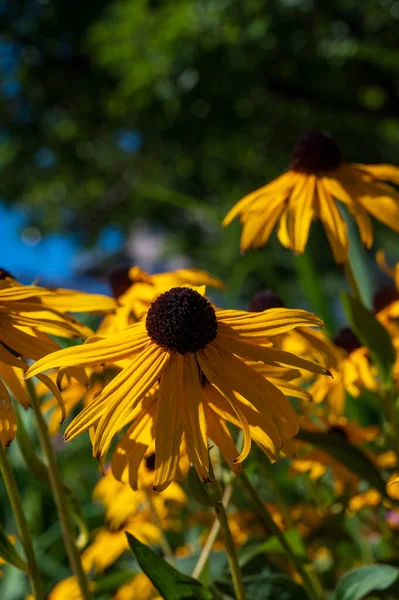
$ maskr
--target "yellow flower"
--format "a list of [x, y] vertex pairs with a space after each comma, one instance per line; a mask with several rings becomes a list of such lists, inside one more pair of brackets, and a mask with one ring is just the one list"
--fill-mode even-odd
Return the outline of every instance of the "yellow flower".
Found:
[[82, 564], [85, 571], [101, 572], [113, 564], [129, 547], [126, 532], [132, 533], [143, 543], [149, 545], [154, 544], [158, 544], [161, 538], [160, 530], [155, 524], [151, 522], [152, 516], [150, 510], [142, 510], [133, 517], [119, 530], [110, 530], [106, 528], [100, 528], [91, 544], [84, 551], [82, 555]]
[[[273, 309], [260, 313], [216, 309], [195, 289], [180, 286], [164, 293], [151, 305], [145, 320], [105, 339], [95, 338], [82, 345], [61, 350], [39, 360], [28, 372], [29, 377], [50, 368], [77, 366], [85, 367], [129, 359], [123, 369], [75, 419], [67, 429], [65, 436], [68, 441], [94, 426], [93, 453], [99, 459], [104, 456], [114, 436], [133, 420], [146, 402], [145, 412], [157, 411], [152, 435], [155, 442], [154, 489], [163, 491], [174, 479], [178, 470], [181, 440], [185, 437], [188, 455], [202, 480], [209, 481], [208, 431], [211, 426], [219, 439], [230, 445], [229, 432], [204, 393], [205, 383], [221, 395], [235, 414], [244, 433], [244, 444], [241, 453], [234, 449], [228, 458], [232, 463], [241, 463], [250, 451], [251, 437], [248, 420], [244, 413], [247, 406], [252, 406], [267, 427], [267, 434], [278, 448], [297, 435], [300, 420], [285, 395], [266, 378], [247, 365], [245, 361], [260, 361], [273, 366], [283, 365], [306, 369], [319, 374], [327, 373], [326, 369], [319, 365], [273, 347], [271, 338], [296, 327], [321, 326], [320, 318], [303, 310]], [[159, 382], [159, 391], [152, 405], [146, 394]]]
[[[66, 579], [62, 580], [58, 583], [56, 585], [50, 593], [47, 600], [83, 600], [77, 578], [73, 576]], [[89, 589], [93, 591], [95, 590], [95, 582], [89, 582]]]
[[[67, 338], [81, 337], [92, 333], [89, 328], [78, 323], [72, 316], [66, 314], [62, 311], [108, 311], [115, 307], [115, 301], [108, 297], [87, 294], [70, 290], [52, 290], [35, 286], [24, 286], [3, 271], [0, 271], [0, 316], [1, 320], [0, 343], [0, 440], [4, 448], [14, 439], [16, 430], [16, 418], [9, 393], [26, 408], [31, 402], [22, 381], [23, 375], [28, 367], [23, 358], [37, 359], [60, 348], [50, 336], [55, 335]], [[56, 384], [44, 376], [39, 376], [59, 402], [61, 414], [65, 417], [62, 399]]]
[[142, 318], [159, 295], [174, 287], [186, 284], [193, 286], [200, 286], [204, 285], [224, 289], [224, 285], [222, 281], [199, 269], [184, 269], [151, 275], [137, 266], [129, 268], [127, 275], [124, 271], [123, 288], [118, 281], [117, 292], [124, 290], [118, 297], [118, 307], [114, 314], [109, 315], [104, 318], [98, 329], [98, 335], [108, 335], [124, 329]]
[[333, 341], [329, 340], [322, 331], [308, 331], [299, 329], [288, 333], [283, 339], [281, 344], [284, 349], [309, 359], [316, 360], [327, 367], [331, 371], [333, 378], [327, 378], [320, 377], [308, 388], [308, 392], [316, 403], [327, 403], [332, 412], [337, 415], [342, 414], [344, 410], [347, 391], [352, 397], [358, 397], [363, 389], [374, 391], [378, 390], [377, 369], [370, 361], [368, 349], [361, 345], [350, 328], [346, 327], [339, 331]]
[[[349, 489], [354, 493], [359, 483], [359, 477], [356, 475], [342, 463], [336, 460], [329, 454], [318, 448], [309, 446], [307, 443], [299, 442], [303, 451], [291, 463], [291, 468], [298, 473], [307, 473], [311, 479], [317, 480], [325, 474], [330, 467], [332, 471], [333, 480], [336, 493], [341, 493]], [[381, 433], [381, 429], [377, 426], [360, 426], [354, 421], [350, 421], [344, 417], [330, 414], [326, 417], [319, 416], [320, 426], [304, 420], [302, 423], [302, 429], [312, 431], [323, 431], [333, 436], [338, 436], [346, 440], [353, 445], [358, 446], [366, 444], [374, 440]], [[369, 458], [374, 462], [374, 456], [367, 452], [363, 446], [362, 451], [368, 454]]]
[[362, 509], [368, 507], [377, 507], [381, 506], [382, 502], [382, 497], [380, 493], [375, 488], [371, 488], [366, 491], [355, 495], [350, 498], [349, 503], [349, 508], [353, 513], [357, 513]]
[[272, 182], [246, 196], [233, 207], [222, 222], [224, 227], [239, 215], [243, 228], [241, 239], [241, 250], [245, 251], [251, 247], [260, 247], [266, 244], [275, 225], [279, 221], [278, 238], [284, 246], [300, 254], [305, 249], [312, 220], [320, 220], [324, 226], [336, 263], [346, 263], [348, 256], [348, 241], [347, 226], [336, 201], [341, 202], [352, 215], [358, 225], [362, 241], [368, 249], [373, 244], [373, 227], [368, 213], [399, 233], [399, 195], [393, 187], [382, 182], [399, 183], [399, 168], [389, 165], [347, 164], [343, 162], [339, 147], [327, 133], [310, 129], [299, 139], [291, 157], [290, 169]]
[[139, 573], [130, 581], [119, 588], [113, 598], [113, 600], [162, 600], [159, 593], [148, 578], [144, 573]]
[[[117, 480], [110, 471], [105, 476], [100, 479], [95, 488], [93, 494], [93, 499], [100, 501], [104, 504], [106, 511], [106, 520], [109, 528], [114, 530], [120, 528], [133, 517], [138, 512], [139, 508], [148, 507], [150, 497], [152, 505], [164, 527], [165, 528], [175, 528], [173, 518], [177, 511], [181, 510], [187, 501], [187, 497], [181, 487], [174, 481], [163, 494], [159, 494], [149, 489], [144, 488], [134, 492], [128, 484]], [[152, 484], [153, 472], [145, 467], [145, 461], [143, 461], [142, 468], [146, 470], [151, 478]]]

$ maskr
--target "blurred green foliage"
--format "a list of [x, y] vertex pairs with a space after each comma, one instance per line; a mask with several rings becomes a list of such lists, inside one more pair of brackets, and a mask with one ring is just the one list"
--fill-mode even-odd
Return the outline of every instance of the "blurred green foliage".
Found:
[[[322, 2], [315, 0], [218, 0], [100, 0], [94, 3], [13, 0], [4, 3], [0, 29], [0, 50], [6, 58], [0, 71], [0, 166], [0, 195], [10, 202], [19, 202], [42, 232], [59, 231], [79, 237], [82, 243], [90, 245], [106, 225], [114, 224], [127, 234], [146, 224], [168, 234], [166, 253], [187, 255], [194, 264], [228, 278], [231, 301], [240, 291], [245, 299], [266, 284], [299, 304], [304, 301], [292, 280], [293, 258], [272, 241], [264, 253], [252, 252], [238, 260], [238, 223], [223, 231], [219, 224], [226, 211], [244, 194], [265, 183], [286, 168], [293, 144], [306, 127], [328, 129], [341, 144], [346, 161], [396, 163], [399, 150], [398, 83], [399, 52], [397, 46], [399, 2], [391, 0]], [[341, 284], [320, 227], [313, 226], [311, 251], [324, 275], [326, 289], [335, 292]], [[395, 237], [380, 227], [388, 252]]]

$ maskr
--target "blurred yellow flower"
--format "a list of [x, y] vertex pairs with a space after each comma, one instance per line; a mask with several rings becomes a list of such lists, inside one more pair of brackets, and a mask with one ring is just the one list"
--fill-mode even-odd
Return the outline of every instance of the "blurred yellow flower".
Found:
[[[329, 468], [331, 469], [335, 491], [338, 494], [350, 490], [354, 495], [360, 480], [344, 463], [337, 461], [328, 453], [319, 448], [310, 446], [304, 442], [297, 442], [302, 451], [291, 461], [291, 469], [298, 473], [307, 473], [311, 479], [317, 480], [325, 474]], [[364, 445], [376, 439], [381, 433], [381, 428], [377, 426], [362, 426], [341, 416], [336, 416], [332, 413], [327, 416], [318, 415], [319, 425], [303, 419], [302, 428], [306, 431], [325, 432], [332, 436], [339, 436], [355, 446], [362, 446], [362, 451], [368, 454], [374, 463], [374, 457], [364, 447]]]
[[[105, 506], [106, 512], [105, 516], [108, 527], [113, 530], [118, 529], [138, 512], [140, 508], [148, 508], [150, 502], [158, 517], [165, 528], [175, 528], [174, 517], [182, 508], [187, 502], [187, 497], [183, 490], [176, 482], [172, 482], [162, 495], [151, 490], [153, 489], [147, 487], [134, 492], [128, 484], [117, 480], [110, 471], [107, 474], [100, 479], [95, 488], [93, 494], [93, 499], [99, 501]], [[149, 479], [147, 485], [152, 485], [153, 474], [152, 470], [148, 470]], [[142, 468], [147, 470], [143, 461]]]
[[[80, 324], [71, 316], [63, 313], [64, 311], [93, 310], [105, 311], [113, 309], [115, 304], [113, 299], [101, 296], [87, 294], [70, 290], [52, 290], [35, 286], [24, 286], [1, 270], [0, 287], [0, 311], [1, 321], [0, 344], [0, 441], [4, 447], [8, 446], [15, 437], [16, 429], [16, 419], [10, 394], [26, 408], [31, 403], [24, 383], [22, 383], [24, 373], [28, 367], [23, 358], [37, 359], [51, 352], [56, 351], [59, 347], [49, 334], [67, 338], [81, 337], [91, 333], [90, 329]], [[61, 411], [64, 416], [62, 401], [57, 385], [46, 377], [40, 376], [41, 381], [45, 383], [61, 406]]]
[[159, 295], [174, 287], [185, 285], [200, 286], [204, 285], [221, 289], [225, 288], [223, 282], [204, 271], [197, 269], [184, 269], [151, 275], [137, 266], [133, 266], [128, 271], [123, 280], [123, 287], [118, 281], [117, 292], [123, 292], [118, 297], [118, 307], [114, 314], [106, 316], [98, 328], [98, 335], [107, 335], [117, 332], [142, 319], [152, 304]]
[[130, 581], [119, 588], [113, 598], [113, 600], [163, 600], [159, 594], [159, 593], [148, 578], [144, 573], [139, 573]]
[[[99, 459], [104, 456], [116, 434], [133, 420], [156, 414], [152, 436], [155, 441], [154, 489], [163, 491], [175, 477], [178, 470], [181, 441], [184, 433], [189, 458], [203, 481], [210, 481], [208, 447], [208, 428], [212, 427], [218, 439], [231, 446], [229, 432], [203, 392], [205, 383], [220, 394], [235, 414], [244, 433], [244, 445], [242, 451], [232, 450], [227, 459], [233, 463], [241, 463], [250, 451], [251, 435], [247, 418], [244, 413], [247, 404], [251, 405], [263, 420], [267, 435], [279, 447], [295, 436], [299, 428], [299, 419], [287, 398], [274, 384], [247, 365], [245, 361], [260, 361], [273, 366], [283, 365], [306, 369], [318, 374], [327, 374], [327, 370], [319, 365], [273, 347], [271, 338], [297, 327], [322, 326], [321, 319], [303, 310], [273, 309], [260, 313], [216, 309], [196, 290], [186, 287], [178, 287], [161, 294], [149, 309], [145, 320], [105, 339], [95, 338], [82, 345], [61, 350], [41, 359], [27, 372], [30, 377], [50, 368], [77, 366], [85, 367], [129, 359], [123, 369], [75, 419], [67, 429], [65, 437], [68, 441], [94, 426], [93, 453]], [[159, 382], [159, 390], [156, 399], [146, 394]], [[142, 457], [148, 444], [142, 444]]]
[[[47, 600], [83, 600], [80, 589], [79, 585], [76, 578], [73, 576], [66, 579], [62, 580], [58, 583], [56, 585], [50, 593]], [[93, 592], [95, 589], [95, 582], [89, 582], [89, 587]]]
[[337, 143], [327, 133], [316, 130], [308, 130], [298, 141], [291, 156], [290, 169], [274, 181], [244, 197], [232, 208], [223, 221], [224, 227], [239, 215], [243, 228], [241, 239], [241, 252], [251, 247], [260, 247], [266, 244], [275, 225], [279, 221], [278, 237], [282, 245], [299, 254], [303, 252], [307, 243], [310, 227], [313, 220], [320, 220], [324, 227], [336, 262], [343, 265], [348, 259], [348, 241], [347, 226], [336, 201], [342, 203], [356, 220], [363, 244], [369, 249], [373, 242], [373, 229], [369, 213], [395, 231], [399, 233], [399, 195], [393, 187], [382, 182], [399, 183], [399, 168], [389, 165], [345, 164]]

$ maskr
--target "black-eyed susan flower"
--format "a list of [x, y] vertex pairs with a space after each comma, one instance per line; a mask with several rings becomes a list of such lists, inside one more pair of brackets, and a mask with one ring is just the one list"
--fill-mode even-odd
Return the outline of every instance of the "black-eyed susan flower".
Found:
[[373, 231], [370, 214], [395, 231], [399, 233], [399, 194], [393, 187], [384, 182], [399, 183], [399, 168], [389, 165], [348, 164], [344, 162], [339, 146], [327, 133], [310, 129], [299, 139], [292, 153], [289, 170], [272, 182], [246, 196], [232, 208], [223, 221], [223, 227], [239, 216], [243, 227], [241, 239], [241, 252], [251, 247], [260, 247], [266, 244], [275, 226], [279, 223], [278, 238], [284, 246], [299, 254], [303, 253], [306, 246], [312, 221], [317, 219], [322, 222], [336, 262], [343, 265], [348, 259], [348, 242], [347, 225], [339, 209], [339, 203], [343, 204], [353, 217], [358, 225], [362, 241], [368, 249], [373, 244]]
[[[268, 436], [276, 446], [281, 447], [295, 436], [299, 428], [298, 416], [283, 392], [249, 365], [245, 361], [263, 362], [272, 366], [292, 366], [319, 374], [329, 373], [324, 367], [274, 347], [272, 343], [273, 337], [297, 327], [322, 326], [321, 319], [303, 310], [274, 309], [259, 313], [215, 309], [201, 293], [189, 287], [178, 287], [161, 294], [148, 310], [146, 319], [104, 339], [95, 338], [82, 345], [61, 350], [39, 360], [28, 372], [29, 377], [48, 369], [76, 366], [84, 367], [124, 361], [122, 370], [74, 420], [67, 429], [65, 436], [67, 441], [93, 427], [95, 431], [92, 437], [94, 455], [99, 459], [105, 455], [115, 435], [130, 423], [147, 401], [146, 412], [157, 411], [152, 434], [155, 444], [154, 489], [163, 491], [175, 477], [179, 466], [180, 447], [184, 435], [188, 456], [203, 481], [210, 481], [208, 446], [208, 431], [212, 427], [220, 440], [230, 445], [228, 428], [223, 427], [223, 419], [216, 418], [204, 391], [206, 387], [213, 388], [234, 412], [244, 433], [244, 445], [240, 453], [233, 446], [228, 459], [233, 463], [241, 463], [250, 451], [251, 435], [245, 411], [248, 405], [261, 417]], [[160, 383], [155, 403], [151, 406], [147, 394]]]

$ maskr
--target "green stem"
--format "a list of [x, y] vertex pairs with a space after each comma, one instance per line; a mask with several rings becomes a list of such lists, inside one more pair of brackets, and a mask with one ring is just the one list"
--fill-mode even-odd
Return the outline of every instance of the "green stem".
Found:
[[53, 492], [66, 550], [71, 568], [77, 580], [83, 600], [92, 600], [92, 596], [90, 591], [86, 574], [83, 569], [79, 552], [75, 543], [73, 526], [69, 512], [67, 501], [65, 494], [64, 488], [56, 458], [49, 435], [47, 425], [43, 417], [33, 384], [29, 379], [27, 385], [31, 396], [33, 409], [38, 423], [39, 431], [39, 438], [43, 451], [48, 463], [50, 484]]
[[145, 489], [145, 493], [148, 506], [150, 510], [153, 520], [155, 524], [159, 529], [160, 533], [160, 544], [162, 549], [165, 556], [165, 559], [173, 565], [175, 562], [173, 552], [169, 543], [163, 530], [162, 524], [152, 500], [151, 494], [148, 489]]
[[15, 478], [6, 451], [0, 442], [0, 468], [12, 509], [18, 528], [20, 537], [25, 553], [26, 558], [28, 565], [28, 571], [35, 600], [44, 600], [44, 591], [40, 572], [37, 563], [27, 521], [24, 512], [21, 499]]
[[306, 249], [304, 253], [296, 257], [296, 268], [298, 277], [300, 284], [304, 291], [308, 300], [315, 311], [322, 319], [329, 334], [333, 335], [335, 331], [335, 322], [327, 299], [321, 283], [321, 279], [316, 269], [310, 250]]
[[[199, 580], [205, 568], [205, 567], [212, 549], [220, 530], [220, 521], [216, 517], [212, 526], [202, 550], [196, 565], [192, 573], [192, 577]], [[232, 495], [233, 487], [231, 483], [226, 486], [223, 494], [222, 501], [223, 506], [226, 507], [228, 504]]]
[[234, 588], [237, 600], [246, 600], [246, 594], [242, 578], [242, 575], [234, 543], [230, 529], [225, 508], [222, 501], [215, 503], [215, 511], [223, 533], [224, 543], [227, 554], [232, 575]]
[[279, 541], [287, 556], [302, 579], [306, 591], [310, 600], [319, 600], [320, 596], [311, 577], [304, 566], [302, 561], [295, 553], [283, 533], [273, 519], [266, 506], [261, 499], [257, 492], [244, 472], [242, 472], [239, 476], [248, 494], [251, 498], [257, 508], [259, 517], [261, 518], [265, 526]]
[[382, 390], [380, 395], [381, 403], [384, 413], [385, 419], [389, 426], [388, 432], [396, 454], [398, 462], [399, 464], [399, 418], [397, 410], [396, 410], [394, 393], [396, 393], [389, 389], [387, 390]]

